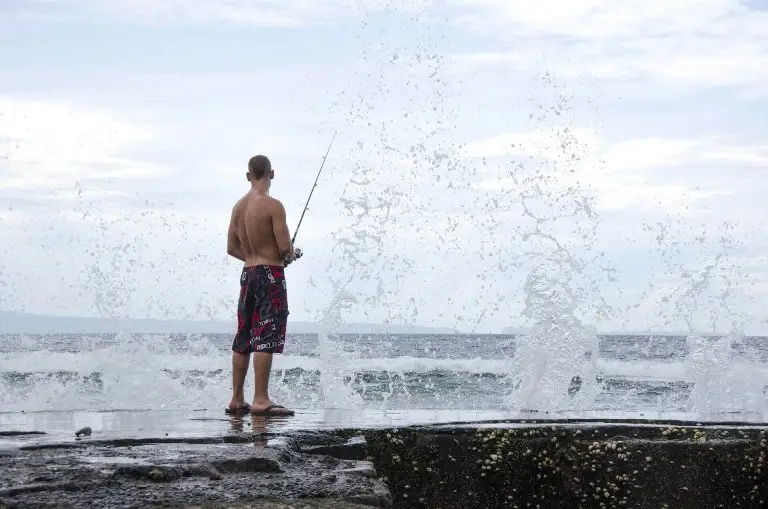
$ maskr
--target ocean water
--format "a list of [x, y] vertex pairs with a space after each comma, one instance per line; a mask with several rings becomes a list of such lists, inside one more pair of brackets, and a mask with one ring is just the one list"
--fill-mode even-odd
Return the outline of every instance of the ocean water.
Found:
[[[507, 335], [357, 335], [326, 336], [289, 334], [285, 354], [275, 356], [271, 384], [272, 399], [298, 410], [362, 410], [366, 412], [416, 410], [445, 412], [488, 411], [518, 415], [526, 412], [543, 415], [578, 411], [604, 418], [627, 416], [640, 418], [657, 413], [684, 414], [701, 421], [717, 421], [737, 416], [753, 422], [763, 422], [768, 402], [768, 338], [727, 336], [721, 337], [616, 335], [599, 336], [597, 352], [585, 352], [578, 362], [593, 366], [589, 381], [563, 372], [544, 392], [539, 391], [517, 349], [524, 338]], [[143, 410], [218, 410], [228, 403], [231, 387], [230, 334], [176, 335], [115, 334], [107, 335], [0, 335], [0, 413]], [[247, 399], [253, 387], [250, 370], [246, 383]], [[547, 355], [543, 349], [539, 358], [546, 367]], [[521, 383], [527, 374], [526, 389]]]

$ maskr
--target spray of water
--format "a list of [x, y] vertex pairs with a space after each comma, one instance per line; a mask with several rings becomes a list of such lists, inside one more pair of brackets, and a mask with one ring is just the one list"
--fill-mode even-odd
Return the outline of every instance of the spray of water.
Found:
[[574, 113], [564, 89], [546, 73], [542, 80], [544, 86], [553, 91], [554, 101], [539, 108], [534, 120], [534, 128], [544, 129], [551, 134], [536, 150], [538, 157], [515, 162], [509, 175], [522, 210], [523, 222], [515, 231], [523, 243], [523, 253], [516, 258], [527, 271], [524, 287], [525, 299], [524, 315], [530, 322], [531, 332], [519, 337], [509, 380], [512, 387], [507, 400], [512, 409], [557, 410], [568, 408], [586, 408], [593, 403], [597, 393], [596, 372], [598, 353], [597, 320], [606, 316], [610, 310], [600, 292], [600, 277], [611, 277], [601, 253], [593, 253], [593, 247], [599, 223], [593, 203], [594, 199], [580, 181], [580, 175], [590, 160], [589, 148], [575, 134]]
[[[757, 358], [744, 345], [744, 330], [751, 321], [744, 311], [733, 306], [734, 300], [746, 302], [744, 290], [750, 286], [752, 277], [744, 272], [734, 258], [743, 251], [743, 243], [735, 237], [736, 225], [726, 222], [713, 227], [704, 223], [697, 228], [686, 222], [671, 219], [666, 222], [644, 226], [656, 241], [656, 249], [663, 263], [662, 282], [649, 293], [664, 303], [666, 312], [661, 312], [662, 326], [668, 328], [682, 327], [685, 332], [688, 355], [685, 361], [685, 378], [693, 383], [685, 407], [686, 411], [706, 417], [733, 411], [761, 413], [766, 407], [766, 395], [763, 389], [768, 382]], [[710, 229], [715, 229], [719, 232], [713, 238]]]
[[[419, 196], [413, 192], [438, 174], [446, 175], [443, 167], [447, 157], [436, 148], [436, 139], [451, 115], [444, 107], [446, 83], [441, 71], [442, 59], [432, 46], [442, 38], [433, 35], [434, 25], [427, 10], [416, 8], [403, 11], [391, 10], [388, 14], [393, 17], [402, 16], [414, 45], [406, 46], [391, 41], [392, 28], [382, 28], [363, 16], [360, 43], [362, 72], [353, 75], [341, 98], [334, 105], [334, 111], [343, 111], [340, 148], [334, 158], [343, 169], [345, 181], [340, 201], [343, 225], [332, 233], [334, 245], [326, 272], [330, 299], [318, 317], [325, 329], [319, 338], [318, 354], [321, 361], [321, 383], [328, 408], [359, 406], [362, 398], [350, 386], [358, 378], [350, 366], [360, 355], [341, 348], [338, 343], [338, 328], [351, 315], [382, 323], [414, 324], [419, 316], [418, 294], [405, 288], [425, 259], [424, 252], [432, 247], [419, 241], [420, 227], [410, 221], [422, 211], [432, 218], [436, 211], [429, 196]], [[409, 230], [415, 237], [402, 238]]]

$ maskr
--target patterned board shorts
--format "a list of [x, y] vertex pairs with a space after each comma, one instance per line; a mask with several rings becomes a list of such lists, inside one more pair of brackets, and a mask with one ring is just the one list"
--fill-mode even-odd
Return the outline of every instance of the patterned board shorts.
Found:
[[240, 279], [241, 287], [238, 305], [238, 328], [232, 346], [233, 351], [244, 354], [253, 352], [272, 353], [282, 353], [285, 342], [288, 312], [287, 290], [284, 267], [276, 265], [256, 265], [244, 267]]

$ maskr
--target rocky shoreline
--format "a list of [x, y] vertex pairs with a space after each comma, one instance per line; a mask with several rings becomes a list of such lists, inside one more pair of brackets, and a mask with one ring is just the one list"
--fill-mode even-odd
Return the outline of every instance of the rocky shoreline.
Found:
[[266, 439], [257, 435], [239, 434], [213, 438], [152, 438], [79, 441], [23, 446], [13, 450], [0, 451], [0, 507], [17, 508], [64, 507], [108, 507], [123, 508], [163, 506], [168, 507], [293, 507], [291, 501], [303, 501], [295, 507], [391, 507], [390, 494], [384, 483], [377, 479], [372, 464], [367, 461], [345, 460], [326, 455], [298, 452], [296, 440]]
[[[491, 423], [465, 423], [394, 428], [288, 431], [270, 434], [254, 424], [253, 430], [214, 437], [157, 437], [105, 439], [79, 438], [67, 442], [33, 443], [0, 450], [0, 508], [99, 507], [132, 508], [137, 507], [326, 508], [353, 509], [388, 508], [603, 508], [614, 507], [687, 509], [710, 508], [756, 508], [768, 505], [768, 428], [751, 425], [698, 425], [694, 423], [590, 423], [502, 421]], [[27, 432], [15, 431], [4, 434], [24, 439]]]

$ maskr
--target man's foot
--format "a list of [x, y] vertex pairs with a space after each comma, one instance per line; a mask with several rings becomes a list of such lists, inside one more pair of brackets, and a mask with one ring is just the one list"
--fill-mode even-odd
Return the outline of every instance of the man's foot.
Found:
[[240, 415], [238, 416], [247, 415], [251, 410], [251, 406], [242, 400], [238, 402], [233, 400], [225, 410], [225, 413], [229, 415]]
[[275, 403], [269, 401], [265, 403], [255, 403], [251, 405], [251, 409], [250, 411], [251, 415], [262, 416], [291, 416], [295, 414], [295, 412]]

